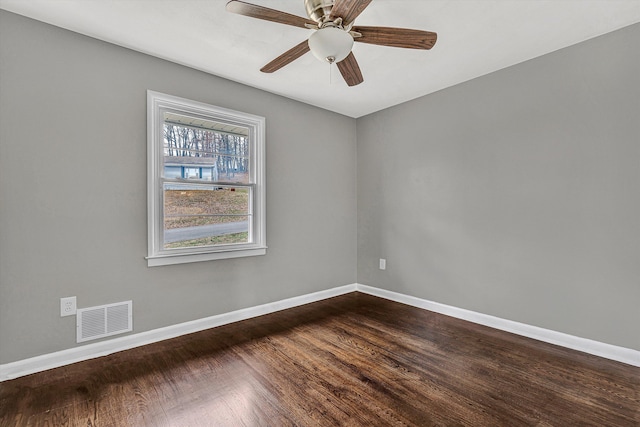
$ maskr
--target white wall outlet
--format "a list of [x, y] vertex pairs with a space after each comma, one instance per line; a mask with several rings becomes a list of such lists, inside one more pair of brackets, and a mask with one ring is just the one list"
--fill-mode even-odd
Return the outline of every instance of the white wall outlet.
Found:
[[379, 262], [379, 269], [381, 270], [385, 270], [386, 268], [386, 259], [380, 259]]
[[62, 317], [74, 315], [76, 314], [77, 307], [76, 304], [76, 297], [75, 296], [71, 297], [65, 297], [60, 299], [60, 316]]

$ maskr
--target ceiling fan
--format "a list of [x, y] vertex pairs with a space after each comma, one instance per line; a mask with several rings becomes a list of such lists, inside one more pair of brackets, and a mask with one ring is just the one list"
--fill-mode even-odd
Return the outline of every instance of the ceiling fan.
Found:
[[225, 7], [227, 11], [251, 17], [288, 25], [315, 30], [308, 40], [303, 41], [264, 66], [260, 71], [271, 74], [310, 51], [320, 60], [336, 64], [346, 83], [351, 87], [364, 82], [358, 63], [351, 51], [354, 41], [371, 44], [395, 47], [419, 49], [432, 49], [437, 39], [437, 33], [411, 29], [370, 26], [354, 26], [354, 21], [373, 0], [304, 0], [308, 19], [273, 9], [236, 0], [230, 0]]

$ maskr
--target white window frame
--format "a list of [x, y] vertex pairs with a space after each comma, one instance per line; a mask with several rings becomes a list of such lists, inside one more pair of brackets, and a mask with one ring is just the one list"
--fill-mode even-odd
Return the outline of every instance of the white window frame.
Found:
[[[148, 204], [148, 253], [147, 258], [148, 267], [261, 255], [266, 255], [265, 174], [265, 118], [149, 90], [147, 94], [147, 141], [148, 161], [147, 168]], [[251, 217], [249, 243], [169, 249], [163, 247], [164, 226], [163, 157], [163, 128], [164, 122], [163, 113], [168, 110], [185, 114], [189, 114], [217, 121], [238, 125], [249, 129], [249, 135], [251, 159], [251, 171], [253, 180], [250, 203]]]

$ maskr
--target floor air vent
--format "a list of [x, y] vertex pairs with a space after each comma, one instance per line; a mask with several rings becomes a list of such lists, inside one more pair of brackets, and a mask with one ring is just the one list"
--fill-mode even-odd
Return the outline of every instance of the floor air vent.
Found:
[[110, 336], [131, 331], [133, 330], [132, 323], [132, 300], [118, 303], [79, 309], [77, 311], [77, 342], [82, 342]]

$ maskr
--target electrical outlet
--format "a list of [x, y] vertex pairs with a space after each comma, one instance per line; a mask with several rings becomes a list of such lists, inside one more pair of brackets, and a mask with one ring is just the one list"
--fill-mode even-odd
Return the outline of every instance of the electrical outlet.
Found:
[[65, 297], [60, 299], [60, 316], [62, 317], [74, 315], [76, 314], [77, 307], [76, 304], [76, 297], [75, 296], [71, 297]]
[[381, 270], [385, 270], [386, 268], [386, 259], [379, 259], [379, 269]]

